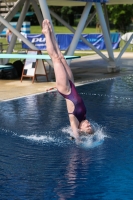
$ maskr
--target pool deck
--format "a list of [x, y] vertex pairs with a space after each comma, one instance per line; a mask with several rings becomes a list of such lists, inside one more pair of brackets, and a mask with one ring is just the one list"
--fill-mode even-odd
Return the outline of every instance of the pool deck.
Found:
[[[79, 59], [73, 60], [71, 63], [71, 68], [74, 75], [76, 85], [92, 82], [120, 76], [130, 75], [133, 74], [133, 52], [129, 53], [125, 52], [122, 57], [120, 64], [119, 62], [120, 70], [121, 71], [113, 73], [109, 73], [107, 70], [107, 63], [96, 54], [82, 57]], [[42, 93], [49, 91], [56, 86], [53, 71], [52, 72], [52, 77], [51, 82], [46, 82], [44, 78], [42, 80], [42, 78], [37, 82], [32, 83], [31, 79], [27, 79], [25, 77], [22, 82], [20, 80], [1, 80], [0, 78], [0, 101], [6, 101], [11, 99], [20, 98], [26, 96]], [[119, 53], [114, 53], [114, 54], [116, 58]], [[104, 54], [108, 55], [107, 54], [106, 51]]]

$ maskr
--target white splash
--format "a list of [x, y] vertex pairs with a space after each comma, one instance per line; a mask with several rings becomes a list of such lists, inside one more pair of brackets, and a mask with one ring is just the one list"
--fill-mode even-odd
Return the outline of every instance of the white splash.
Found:
[[68, 127], [64, 127], [61, 131], [65, 133], [68, 133], [71, 137], [73, 134], [72, 130], [70, 126], [66, 126]]
[[96, 147], [100, 145], [104, 142], [104, 138], [107, 137], [104, 133], [102, 129], [100, 130], [101, 129], [97, 130], [93, 135], [83, 136], [81, 136], [81, 141], [82, 141], [80, 145], [81, 146], [85, 148], [92, 148]]
[[[104, 142], [105, 138], [109, 137], [105, 134], [105, 133], [102, 126], [101, 128], [97, 123], [91, 122], [92, 125], [94, 130], [94, 134], [92, 135], [84, 135], [80, 136], [81, 142], [80, 141], [79, 146], [83, 147], [84, 148], [92, 148], [96, 147], [100, 145]], [[72, 130], [69, 126], [64, 128], [63, 127], [62, 132], [69, 134], [71, 136], [73, 136]]]
[[[7, 133], [8, 132], [12, 133], [12, 136], [17, 136], [24, 139], [34, 142], [46, 144], [50, 143], [55, 144], [60, 146], [63, 145], [63, 147], [66, 143], [66, 145], [71, 144], [71, 141], [67, 139], [67, 138], [66, 134], [72, 137], [73, 135], [73, 134], [72, 130], [70, 126], [66, 126], [68, 127], [65, 127], [61, 130], [62, 134], [65, 133], [62, 139], [61, 135], [60, 138], [56, 133], [55, 135], [56, 131], [55, 131], [54, 135], [53, 132], [40, 132], [40, 134], [38, 135], [34, 133], [30, 135], [19, 135], [16, 133], [10, 130], [4, 129], [0, 129], [3, 131]], [[78, 144], [78, 146], [89, 149], [89, 148], [93, 148], [98, 146], [102, 144], [104, 142], [105, 138], [110, 137], [106, 135], [104, 129], [103, 131], [103, 127], [99, 126], [97, 123], [91, 122], [92, 125], [94, 130], [94, 134], [92, 135], [84, 135], [80, 136], [81, 140], [81, 143]]]
[[20, 135], [19, 137], [29, 140], [37, 142], [47, 143], [56, 141], [54, 140], [55, 139], [49, 136], [42, 135], [38, 135], [34, 134], [35, 135], [27, 135], [29, 136], [24, 135]]

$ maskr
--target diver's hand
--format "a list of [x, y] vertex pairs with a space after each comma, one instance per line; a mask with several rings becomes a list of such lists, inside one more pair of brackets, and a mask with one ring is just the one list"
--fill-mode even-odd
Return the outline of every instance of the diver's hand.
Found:
[[81, 144], [82, 142], [80, 137], [76, 137], [78, 138], [75, 138], [75, 141], [77, 145]]
[[72, 135], [69, 139], [73, 141], [78, 145], [82, 143], [82, 142], [80, 137], [76, 137], [76, 138], [73, 136]]
[[73, 129], [73, 132], [71, 136], [71, 140], [75, 140], [76, 144], [77, 144], [81, 143], [80, 134], [79, 136], [79, 131], [76, 127], [76, 129]]

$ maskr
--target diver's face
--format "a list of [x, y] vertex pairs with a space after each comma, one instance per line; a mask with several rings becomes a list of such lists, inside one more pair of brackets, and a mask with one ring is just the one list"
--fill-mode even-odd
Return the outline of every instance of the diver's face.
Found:
[[79, 130], [86, 133], [91, 134], [93, 134], [93, 130], [89, 121], [88, 120], [84, 120], [80, 123], [79, 128]]

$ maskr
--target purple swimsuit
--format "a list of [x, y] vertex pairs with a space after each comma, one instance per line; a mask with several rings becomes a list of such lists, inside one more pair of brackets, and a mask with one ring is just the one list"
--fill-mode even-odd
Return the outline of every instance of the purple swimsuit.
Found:
[[70, 83], [71, 93], [68, 95], [63, 94], [59, 92], [64, 98], [71, 100], [74, 104], [75, 108], [73, 112], [71, 113], [67, 113], [69, 114], [73, 114], [78, 120], [80, 122], [86, 119], [86, 108], [82, 99], [77, 92], [75, 87], [73, 83], [71, 83], [73, 82], [69, 80]]

